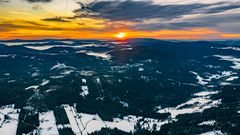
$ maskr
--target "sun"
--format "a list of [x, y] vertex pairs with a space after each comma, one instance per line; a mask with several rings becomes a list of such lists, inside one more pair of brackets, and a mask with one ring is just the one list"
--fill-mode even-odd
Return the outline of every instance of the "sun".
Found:
[[124, 32], [120, 32], [116, 34], [113, 36], [119, 39], [123, 39], [126, 38], [127, 35], [128, 34]]

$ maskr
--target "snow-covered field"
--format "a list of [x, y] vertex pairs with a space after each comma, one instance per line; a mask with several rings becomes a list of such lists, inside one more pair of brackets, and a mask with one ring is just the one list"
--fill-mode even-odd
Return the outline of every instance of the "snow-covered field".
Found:
[[59, 135], [58, 130], [56, 124], [55, 116], [54, 115], [53, 111], [49, 111], [49, 112], [40, 113], [39, 116], [40, 127], [39, 125], [40, 132], [39, 130], [40, 135]]
[[[187, 102], [180, 105], [175, 108], [168, 108], [162, 109], [157, 112], [164, 113], [169, 112], [172, 119], [165, 120], [163, 121], [155, 119], [149, 118], [144, 118], [140, 116], [135, 116], [131, 115], [125, 116], [122, 119], [118, 118], [113, 118], [113, 121], [103, 121], [98, 114], [94, 114], [78, 113], [75, 108], [71, 106], [66, 104], [62, 106], [66, 113], [69, 120], [70, 124], [64, 125], [56, 125], [55, 117], [53, 111], [44, 112], [39, 114], [39, 122], [40, 124], [38, 128], [38, 133], [41, 135], [59, 135], [58, 129], [62, 129], [66, 127], [71, 128], [75, 135], [87, 135], [96, 131], [100, 131], [103, 128], [107, 128], [112, 129], [116, 128], [119, 130], [126, 132], [131, 133], [135, 132], [135, 127], [137, 123], [140, 123], [141, 127], [147, 130], [152, 131], [154, 127], [159, 131], [162, 125], [172, 122], [177, 115], [197, 112], [201, 112], [205, 109], [215, 106], [220, 103], [216, 101], [210, 101], [209, 96], [213, 94], [217, 94], [217, 92], [201, 92], [195, 94], [196, 98], [192, 99]], [[0, 114], [0, 135], [16, 135], [19, 114], [20, 110], [18, 109], [14, 109], [14, 105], [9, 105], [1, 108], [0, 111], [3, 114]], [[191, 104], [195, 104], [198, 102], [200, 103], [196, 107], [185, 109], [187, 108], [178, 109], [178, 108]], [[216, 122], [213, 120], [209, 121], [205, 121], [197, 125], [212, 125]], [[9, 118], [4, 117], [3, 113], [9, 116]], [[214, 132], [208, 132], [210, 134]], [[203, 105], [205, 102], [205, 106]]]
[[[171, 115], [171, 119], [175, 119], [176, 117], [177, 116], [181, 114], [187, 114], [198, 113], [203, 112], [203, 111], [212, 107], [217, 107], [220, 103], [221, 105], [221, 99], [217, 100], [213, 100], [209, 97], [214, 94], [216, 94], [219, 92], [213, 91], [205, 91], [203, 92], [195, 93], [193, 98], [184, 103], [181, 104], [175, 107], [166, 108], [158, 110], [157, 112], [160, 113], [170, 113]], [[191, 106], [189, 107], [184, 107], [186, 106]]]
[[219, 130], [215, 130], [217, 131], [210, 131], [205, 133], [199, 134], [202, 135], [225, 135]]
[[222, 81], [232, 81], [236, 79], [238, 79], [238, 77], [232, 75], [236, 75], [237, 73], [230, 71], [223, 71], [219, 73], [213, 74], [209, 74], [209, 73], [205, 75], [205, 77], [200, 76], [197, 72], [191, 71], [189, 72], [193, 74], [197, 77], [195, 78], [199, 81], [197, 83], [201, 85], [206, 85], [210, 83], [211, 81], [216, 80], [222, 79]]
[[18, 123], [18, 121], [20, 110], [18, 109], [13, 108], [16, 106], [12, 105], [6, 105], [8, 106], [4, 106], [0, 108], [0, 135], [16, 135]]
[[63, 105], [67, 115], [70, 122], [71, 127], [74, 133], [78, 135], [78, 134], [87, 135], [87, 134], [92, 133], [96, 131], [100, 131], [103, 128], [108, 128], [112, 129], [116, 128], [119, 130], [127, 132], [132, 133], [135, 131], [135, 127], [138, 122], [139, 122], [143, 129], [152, 130], [153, 130], [154, 125], [156, 125], [156, 130], [160, 130], [161, 126], [164, 124], [168, 123], [168, 121], [163, 121], [155, 119], [150, 118], [146, 118], [130, 115], [123, 117], [123, 119], [118, 118], [114, 118], [113, 121], [104, 121], [100, 118], [98, 114], [93, 114], [77, 113], [75, 108], [71, 106], [67, 105]]

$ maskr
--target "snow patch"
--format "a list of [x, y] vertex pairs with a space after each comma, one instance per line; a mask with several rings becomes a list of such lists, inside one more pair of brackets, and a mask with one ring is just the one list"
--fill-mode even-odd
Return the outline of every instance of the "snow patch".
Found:
[[140, 72], [144, 71], [144, 68], [139, 68], [138, 71]]
[[233, 47], [229, 46], [231, 47], [220, 47], [215, 49], [229, 50], [240, 51], [240, 48], [238, 47]]
[[214, 55], [214, 57], [217, 57], [221, 59], [219, 60], [223, 60], [227, 61], [232, 62], [234, 66], [229, 66], [232, 68], [238, 70], [240, 69], [240, 58], [236, 58], [232, 56], [228, 56], [218, 55]]
[[201, 135], [225, 135], [219, 130], [215, 130], [217, 131], [211, 131], [204, 133], [198, 134]]
[[43, 86], [49, 83], [51, 81], [43, 79], [41, 84], [27, 87], [26, 89], [25, 87], [25, 90], [34, 89], [35, 90], [39, 88], [41, 86]]
[[44, 50], [45, 50], [55, 47], [53, 46], [24, 46], [27, 48], [41, 51]]
[[40, 113], [39, 116], [40, 127], [39, 125], [40, 132], [39, 130], [40, 135], [59, 135], [58, 129], [57, 129], [55, 117], [53, 111], [49, 111], [49, 112]]
[[55, 65], [49, 70], [60, 69], [65, 69], [66, 68], [75, 69], [75, 68], [71, 66], [67, 66], [63, 63], [64, 64], [59, 63]]
[[86, 79], [82, 79], [82, 83], [86, 84], [87, 83]]
[[82, 51], [78, 51], [75, 53], [83, 53], [90, 56], [94, 56], [98, 58], [101, 58], [105, 60], [110, 60], [111, 59], [111, 55], [107, 53], [110, 53], [108, 52], [95, 52], [84, 50], [80, 50]]
[[72, 73], [73, 72], [75, 71], [73, 70], [65, 70], [63, 71], [59, 74], [64, 75], [68, 75]]
[[49, 43], [47, 42], [0, 42], [0, 43], [4, 44], [8, 46], [16, 46], [26, 44], [40, 44]]
[[123, 101], [119, 101], [119, 103], [123, 105], [123, 107], [127, 107], [128, 109], [129, 105], [128, 103]]
[[238, 76], [233, 76], [228, 78], [227, 77], [226, 81], [231, 81], [235, 80], [239, 78]]
[[30, 75], [33, 77], [35, 77], [40, 75], [40, 73], [39, 72], [35, 72]]
[[75, 42], [71, 41], [61, 41], [62, 43], [67, 44], [73, 44]]
[[[14, 109], [15, 107], [15, 105], [6, 105], [8, 106], [4, 106], [0, 108], [0, 135], [16, 135], [18, 123], [19, 113], [20, 113], [20, 109]], [[6, 115], [8, 116], [5, 116]]]
[[[220, 103], [221, 105], [221, 100], [212, 100], [210, 99], [211, 95], [219, 93], [217, 92], [209, 92], [205, 91], [207, 92], [203, 92], [195, 93], [194, 96], [196, 96], [186, 102], [179, 105], [175, 107], [166, 108], [158, 110], [157, 112], [160, 113], [170, 113], [171, 115], [170, 117], [173, 119], [177, 118], [175, 117], [182, 114], [190, 114], [194, 113], [203, 112], [203, 111], [212, 107], [217, 107]], [[191, 107], [188, 107], [189, 106]]]
[[217, 122], [214, 120], [210, 120], [208, 121], [204, 121], [198, 124], [200, 126], [206, 125], [213, 126], [215, 126], [213, 125]]
[[111, 55], [104, 52], [100, 53], [92, 52], [87, 52], [86, 54], [90, 56], [93, 56], [104, 59], [109, 60], [111, 59]]
[[195, 93], [194, 96], [202, 97], [205, 97], [211, 95], [218, 94], [220, 92], [216, 91], [201, 91], [203, 92]]
[[81, 86], [82, 92], [79, 94], [83, 97], [85, 97], [89, 94], [88, 87], [89, 86]]
[[64, 78], [64, 76], [50, 76], [51, 79], [55, 79]]
[[69, 124], [58, 124], [57, 127], [58, 129], [71, 128], [71, 125]]
[[191, 71], [189, 72], [195, 75], [196, 75], [196, 79], [198, 80], [198, 84], [205, 85], [209, 83], [210, 82], [212, 82], [212, 80], [225, 79], [227, 77], [228, 77], [230, 78], [226, 80], [231, 81], [237, 78], [234, 77], [233, 79], [231, 76], [237, 74], [237, 73], [230, 71], [224, 71], [218, 74], [207, 74], [205, 78], [202, 77], [197, 73], [193, 71]]
[[197, 73], [193, 71], [190, 71], [190, 73], [194, 73], [192, 74], [196, 75], [196, 79], [197, 79], [199, 84], [204, 85], [208, 84], [208, 82], [207, 81], [203, 81], [205, 80]]
[[88, 71], [82, 70], [81, 72], [80, 70], [80, 75], [85, 76], [91, 76], [96, 73], [93, 71]]
[[113, 121], [104, 121], [100, 118], [98, 114], [93, 114], [77, 113], [75, 108], [68, 105], [63, 105], [64, 108], [66, 112], [72, 128], [73, 132], [77, 135], [86, 135], [92, 133], [96, 131], [100, 131], [103, 128], [108, 128], [112, 129], [116, 128], [119, 130], [126, 132], [133, 133], [135, 130], [135, 125], [136, 127], [137, 123], [140, 123], [141, 127], [147, 130], [148, 130], [152, 131], [155, 126], [156, 126], [156, 130], [160, 131], [161, 126], [169, 122], [170, 121], [161, 121], [156, 119], [139, 117], [131, 115], [125, 116], [122, 119], [118, 118], [113, 118]]
[[14, 54], [10, 54], [6, 55], [0, 55], [0, 58], [15, 58], [17, 56]]

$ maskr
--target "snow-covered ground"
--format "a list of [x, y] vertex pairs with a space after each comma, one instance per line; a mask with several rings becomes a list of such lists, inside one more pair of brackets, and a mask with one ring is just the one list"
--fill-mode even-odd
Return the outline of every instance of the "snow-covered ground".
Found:
[[0, 58], [15, 58], [17, 56], [14, 54], [10, 54], [6, 55], [0, 55]]
[[39, 51], [44, 50], [45, 50], [55, 47], [52, 45], [48, 45], [50, 46], [24, 46], [27, 48], [37, 50], [41, 50]]
[[238, 79], [238, 77], [232, 75], [236, 75], [237, 73], [230, 71], [223, 71], [216, 74], [212, 74], [208, 73], [204, 76], [206, 77], [201, 77], [197, 72], [191, 71], [189, 72], [195, 75], [197, 80], [198, 80], [198, 84], [202, 85], [206, 85], [210, 83], [211, 81], [216, 80], [222, 79], [222, 81], [232, 81], [236, 79]]
[[122, 119], [118, 118], [113, 118], [113, 121], [104, 121], [100, 118], [98, 114], [93, 114], [77, 113], [75, 108], [71, 106], [67, 105], [63, 105], [67, 115], [70, 122], [71, 127], [73, 131], [76, 135], [81, 135], [79, 134], [86, 135], [92, 133], [96, 131], [100, 131], [103, 128], [108, 128], [112, 129], [116, 128], [119, 130], [131, 133], [135, 131], [135, 127], [138, 122], [140, 123], [141, 127], [147, 130], [153, 130], [153, 129], [156, 124], [156, 130], [160, 130], [161, 126], [169, 122], [170, 121], [163, 121], [155, 119], [139, 117], [131, 115], [125, 116]]
[[82, 83], [86, 84], [87, 82], [87, 80], [86, 79], [82, 79]]
[[97, 72], [92, 71], [88, 71], [82, 70], [78, 72], [81, 74], [79, 75], [86, 76], [91, 76], [95, 74]]
[[219, 60], [222, 60], [232, 62], [232, 64], [235, 65], [230, 67], [237, 70], [239, 70], [240, 68], [240, 58], [238, 58], [231, 56], [216, 55], [213, 56], [221, 59]]
[[43, 79], [41, 84], [37, 85], [30, 86], [24, 89], [27, 90], [34, 89], [35, 90], [39, 88], [41, 86], [43, 86], [49, 83], [51, 81]]
[[[60, 41], [65, 44], [70, 44], [68, 45], [56, 45], [58, 46], [54, 45], [50, 45], [34, 46], [28, 45], [24, 47], [36, 50], [40, 50], [40, 51], [49, 49], [54, 47], [58, 47], [73, 48], [78, 49], [82, 48], [91, 47], [111, 47], [107, 45], [91, 44], [75, 45], [71, 45], [71, 44], [75, 43], [71, 41]], [[16, 45], [22, 45], [20, 44], [13, 44]], [[79, 53], [78, 51], [77, 53]]]
[[0, 42], [0, 43], [4, 44], [8, 46], [16, 46], [26, 44], [40, 44], [49, 43], [47, 42]]
[[210, 120], [208, 121], [204, 121], [198, 124], [200, 126], [204, 125], [215, 126], [213, 125], [217, 122], [214, 120]]
[[193, 71], [190, 71], [190, 73], [194, 73], [192, 74], [196, 75], [196, 79], [198, 80], [198, 84], [205, 85], [209, 83], [203, 79], [205, 78], [203, 78], [197, 73]]
[[90, 56], [93, 56], [107, 60], [111, 59], [111, 55], [103, 52], [104, 53], [90, 52], [85, 53]]
[[75, 42], [71, 41], [59, 41], [65, 44], [73, 44]]
[[199, 134], [202, 135], [225, 135], [219, 130], [215, 131], [210, 131], [205, 133]]
[[88, 88], [88, 86], [81, 86], [82, 92], [81, 90], [80, 94], [82, 97], [86, 97], [89, 93]]
[[231, 46], [229, 47], [218, 47], [215, 49], [228, 50], [240, 51], [240, 48], [238, 47]]
[[128, 103], [123, 101], [119, 101], [119, 103], [123, 105], [123, 107], [129, 107], [129, 104]]
[[226, 81], [231, 81], [235, 80], [239, 78], [238, 76], [232, 76], [228, 78], [227, 77]]
[[87, 135], [87, 133], [88, 132], [84, 131], [84, 126], [81, 120], [77, 114], [75, 109], [72, 107], [68, 105], [63, 105], [64, 108], [70, 123], [72, 130], [73, 131], [75, 135]]
[[55, 66], [54, 64], [50, 70], [59, 69], [66, 69], [64, 68], [76, 69], [74, 67], [65, 65], [64, 63], [57, 63]]
[[144, 71], [144, 68], [139, 68], [138, 70], [139, 72]]
[[69, 124], [58, 124], [57, 127], [58, 129], [71, 128], [71, 125]]
[[39, 116], [39, 120], [40, 124], [39, 126], [40, 132], [39, 130], [40, 135], [59, 135], [58, 129], [56, 125], [56, 122], [55, 117], [53, 111], [49, 111], [49, 112], [40, 113]]
[[[18, 121], [20, 110], [18, 109], [13, 108], [16, 106], [12, 105], [6, 105], [8, 106], [4, 106], [0, 108], [0, 135], [16, 135], [18, 123]], [[8, 115], [6, 116], [3, 115]]]
[[[44, 112], [39, 114], [39, 120], [40, 124], [37, 132], [41, 135], [59, 135], [58, 129], [71, 128], [75, 135], [87, 135], [96, 131], [100, 131], [102, 128], [117, 129], [126, 132], [131, 133], [135, 132], [135, 128], [138, 122], [143, 129], [151, 131], [155, 128], [159, 131], [162, 125], [167, 124], [173, 120], [168, 119], [163, 121], [151, 118], [144, 118], [140, 116], [135, 116], [131, 115], [125, 116], [122, 118], [113, 118], [113, 121], [103, 121], [98, 114], [94, 114], [78, 113], [75, 108], [69, 105], [62, 105], [66, 113], [69, 120], [70, 124], [62, 125], [56, 125], [55, 117], [53, 111]], [[14, 109], [14, 105], [8, 105], [0, 108], [0, 112], [7, 115], [11, 117], [11, 119], [5, 119], [4, 115], [0, 114], [0, 134], [7, 135], [16, 135], [19, 114], [20, 110], [18, 109]], [[202, 92], [200, 93], [196, 93], [195, 96], [208, 97], [212, 94], [216, 94], [218, 92]], [[171, 117], [174, 118], [179, 114], [183, 114], [184, 111], [180, 111], [182, 109], [176, 109], [175, 112], [168, 111], [171, 113]], [[215, 121], [214, 120], [210, 121], [205, 121], [198, 124], [199, 125], [214, 125]], [[195, 100], [191, 100], [187, 102], [178, 106], [177, 108], [181, 107], [188, 104], [196, 104]], [[210, 134], [213, 132], [208, 132], [203, 134], [204, 135], [208, 133]], [[209, 103], [204, 101], [203, 103]], [[177, 113], [178, 110], [180, 113]], [[163, 111], [164, 113], [167, 111]], [[158, 111], [161, 112], [161, 110]], [[167, 109], [170, 110], [172, 109]]]
[[160, 113], [170, 113], [171, 115], [170, 117], [173, 119], [177, 118], [175, 117], [181, 114], [190, 114], [199, 112], [203, 112], [203, 111], [212, 107], [217, 107], [220, 103], [221, 105], [221, 100], [213, 100], [209, 97], [214, 94], [216, 94], [219, 92], [213, 91], [205, 91], [203, 92], [195, 93], [193, 98], [184, 103], [181, 104], [175, 107], [166, 108], [158, 110], [157, 112]]

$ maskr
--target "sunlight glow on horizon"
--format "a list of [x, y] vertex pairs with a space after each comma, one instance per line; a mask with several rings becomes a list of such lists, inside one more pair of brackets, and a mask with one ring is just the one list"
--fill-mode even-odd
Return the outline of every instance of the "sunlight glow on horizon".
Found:
[[120, 32], [114, 35], [114, 36], [119, 39], [123, 39], [126, 38], [127, 34], [128, 33], [122, 32]]

